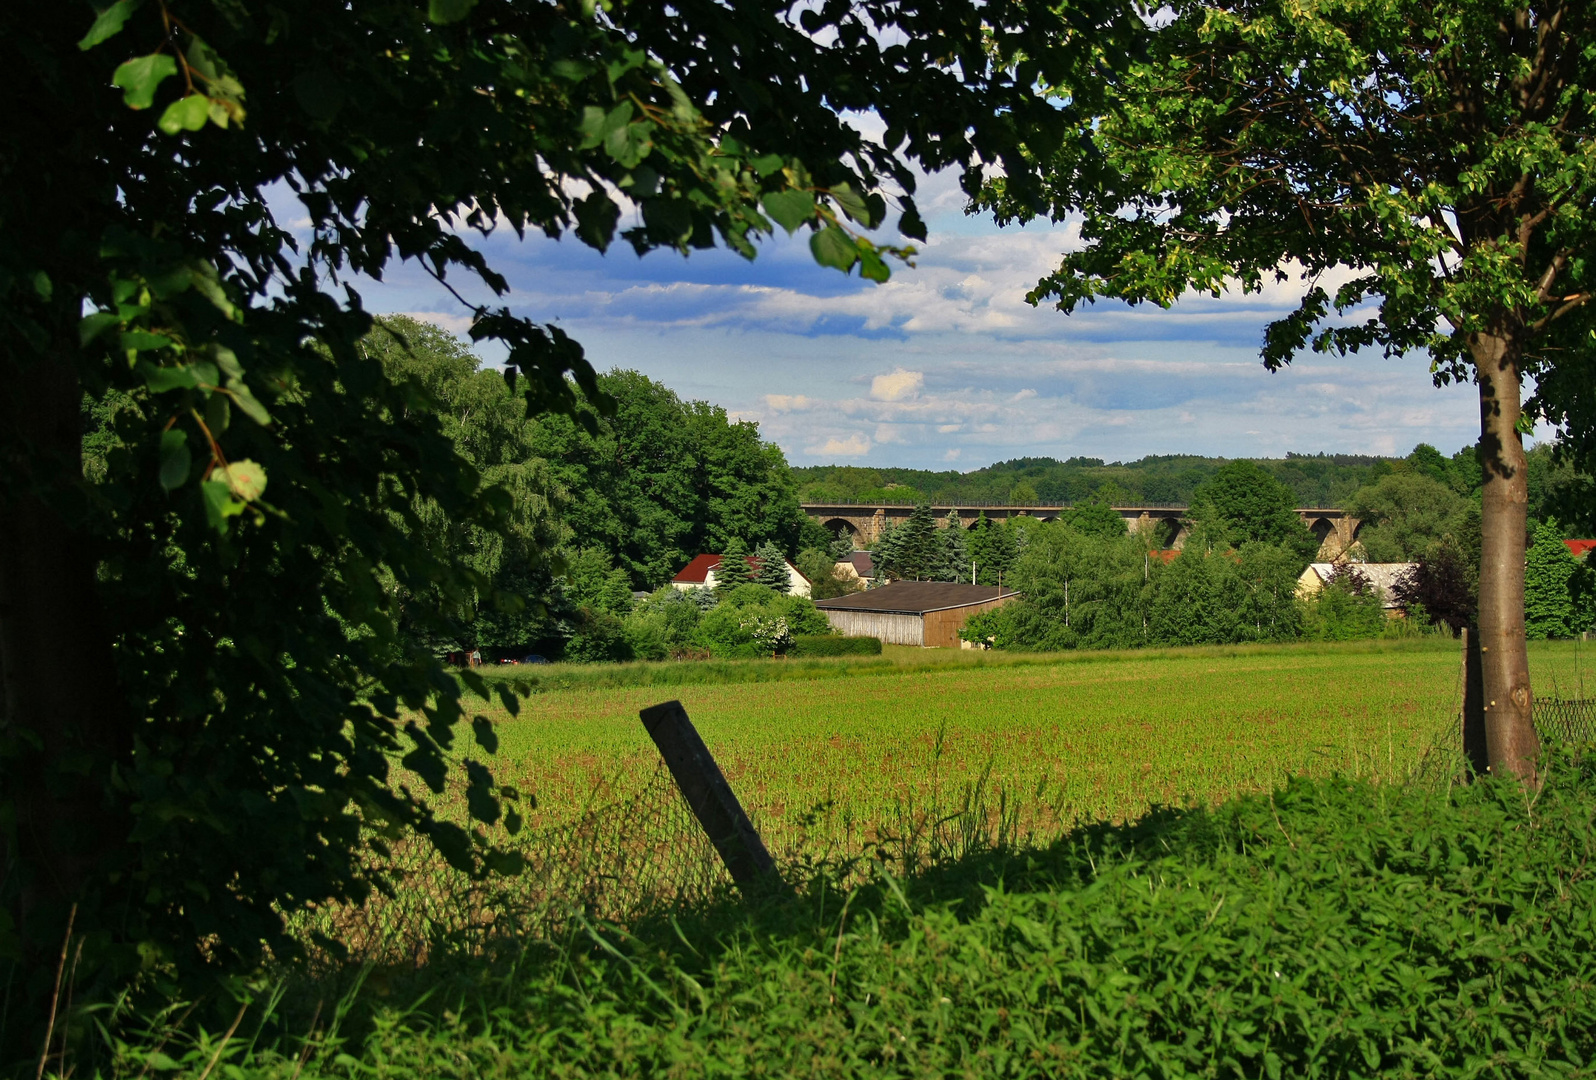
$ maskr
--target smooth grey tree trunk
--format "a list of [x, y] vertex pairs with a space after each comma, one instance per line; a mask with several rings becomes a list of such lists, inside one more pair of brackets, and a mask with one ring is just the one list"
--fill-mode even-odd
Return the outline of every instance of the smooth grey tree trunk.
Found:
[[1518, 425], [1521, 416], [1520, 339], [1503, 318], [1495, 331], [1473, 334], [1469, 342], [1475, 365], [1481, 413], [1482, 517], [1482, 548], [1479, 585], [1479, 633], [1485, 739], [1490, 770], [1494, 775], [1513, 775], [1531, 784], [1538, 783], [1540, 746], [1533, 722], [1533, 703], [1524, 624], [1524, 600], [1527, 500], [1527, 462]]

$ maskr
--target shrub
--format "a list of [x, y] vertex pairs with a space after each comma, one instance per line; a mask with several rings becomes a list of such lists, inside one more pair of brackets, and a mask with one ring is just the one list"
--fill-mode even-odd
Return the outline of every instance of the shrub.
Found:
[[846, 637], [834, 634], [824, 635], [807, 634], [794, 636], [788, 655], [806, 657], [827, 657], [869, 655], [881, 655], [882, 643], [878, 637]]

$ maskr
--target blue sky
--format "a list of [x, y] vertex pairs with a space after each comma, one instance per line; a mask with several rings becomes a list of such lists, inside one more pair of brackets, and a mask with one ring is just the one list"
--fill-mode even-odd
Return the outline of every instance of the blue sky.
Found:
[[[634, 367], [690, 398], [706, 399], [759, 424], [795, 464], [847, 463], [969, 470], [1012, 457], [1085, 455], [1118, 461], [1165, 453], [1279, 457], [1288, 451], [1404, 454], [1422, 440], [1449, 453], [1477, 437], [1477, 403], [1472, 386], [1435, 388], [1423, 358], [1305, 356], [1277, 375], [1264, 371], [1256, 356], [1264, 325], [1296, 304], [1289, 284], [1256, 296], [1187, 297], [1170, 310], [1100, 303], [1071, 316], [1024, 304], [1024, 294], [1075, 241], [1066, 225], [999, 229], [988, 219], [967, 217], [951, 175], [927, 178], [920, 199], [931, 232], [914, 268], [898, 267], [882, 286], [814, 265], [804, 234], [767, 241], [753, 263], [728, 252], [654, 253], [640, 259], [623, 243], [601, 256], [573, 240], [517, 239], [507, 232], [479, 242], [513, 287], [506, 301], [519, 314], [558, 324], [582, 342], [596, 368]], [[419, 271], [405, 266], [361, 289], [372, 311], [410, 313], [462, 331], [468, 320], [460, 304]]]

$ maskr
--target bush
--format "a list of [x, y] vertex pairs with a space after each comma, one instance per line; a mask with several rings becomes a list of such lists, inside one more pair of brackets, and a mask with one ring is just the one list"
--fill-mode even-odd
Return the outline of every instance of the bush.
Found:
[[616, 662], [634, 659], [634, 655], [625, 632], [625, 624], [613, 614], [584, 607], [578, 610], [577, 633], [565, 644], [564, 659], [573, 662]]
[[831, 629], [828, 621], [808, 598], [781, 594], [758, 584], [744, 584], [727, 591], [724, 601], [704, 615], [696, 630], [694, 644], [709, 650], [716, 659], [749, 658], [784, 651], [785, 642], [778, 642], [773, 649], [768, 630], [779, 623], [784, 623], [785, 633], [780, 638], [802, 635], [827, 634]]
[[882, 654], [882, 643], [878, 637], [846, 637], [834, 634], [824, 635], [807, 634], [794, 636], [788, 655], [803, 657], [824, 657], [878, 655]]

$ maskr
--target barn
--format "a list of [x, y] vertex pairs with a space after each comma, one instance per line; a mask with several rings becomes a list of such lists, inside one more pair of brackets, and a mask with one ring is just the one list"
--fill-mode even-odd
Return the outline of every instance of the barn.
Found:
[[816, 607], [825, 613], [832, 626], [845, 636], [875, 636], [885, 643], [929, 647], [961, 647], [958, 631], [973, 615], [1005, 604], [1018, 595], [1011, 590], [1000, 590], [996, 587], [952, 583], [899, 581], [868, 591], [816, 602]]

